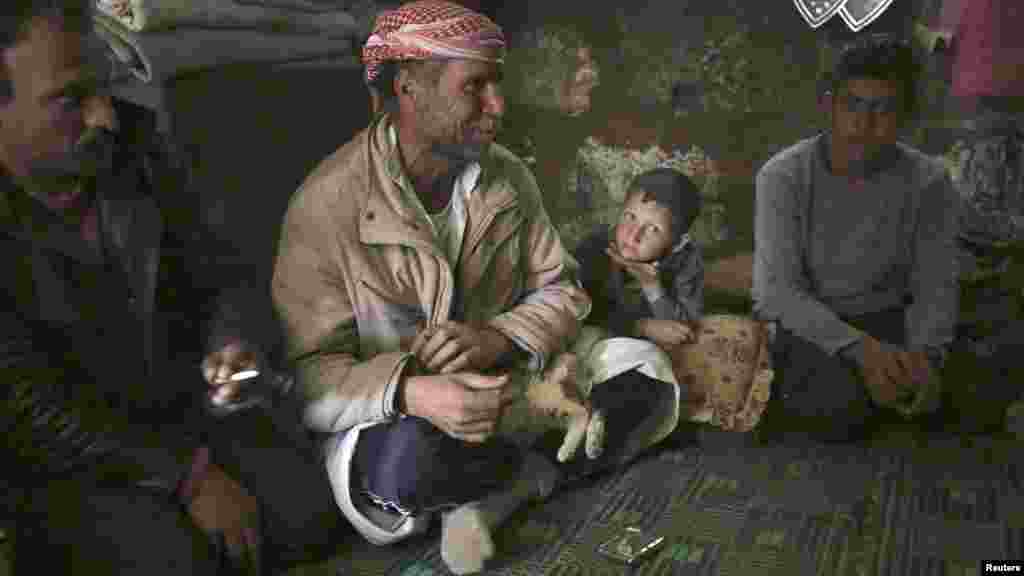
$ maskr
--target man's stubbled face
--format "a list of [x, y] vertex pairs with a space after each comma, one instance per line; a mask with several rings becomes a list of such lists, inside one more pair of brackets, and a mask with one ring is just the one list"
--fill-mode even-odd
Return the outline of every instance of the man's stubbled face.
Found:
[[618, 222], [614, 229], [613, 248], [626, 260], [640, 262], [652, 262], [667, 255], [673, 244], [672, 229], [672, 216], [669, 209], [652, 200], [645, 200], [643, 189], [633, 187], [629, 192]]
[[457, 163], [463, 163], [479, 161], [494, 141], [500, 127], [506, 104], [501, 92], [501, 74], [500, 65], [481, 61], [456, 59], [445, 63], [435, 86], [428, 86], [415, 100], [418, 129], [429, 139], [433, 153]]
[[4, 168], [36, 192], [45, 190], [53, 204], [59, 206], [75, 202], [74, 184], [81, 175], [83, 159], [76, 154], [76, 146], [88, 127], [87, 116], [101, 118], [109, 114], [109, 101], [95, 97], [95, 77], [85, 62], [85, 42], [81, 33], [64, 30], [61, 20], [38, 18], [30, 22], [22, 40], [3, 52], [3, 61], [13, 87], [13, 98], [0, 104], [0, 145], [3, 149]]
[[2, 129], [2, 145], [8, 150], [9, 170], [18, 176], [29, 177], [34, 168], [59, 161], [69, 153], [84, 130], [84, 121], [79, 90], [84, 78], [82, 51], [83, 45], [81, 34], [62, 31], [60, 22], [49, 19], [36, 19], [30, 23], [24, 38], [4, 52], [4, 63], [13, 86], [13, 98], [0, 107], [0, 125]]
[[899, 83], [873, 78], [851, 78], [833, 99], [833, 144], [848, 160], [851, 173], [857, 174], [862, 172], [865, 165], [877, 159], [884, 150], [896, 143], [903, 112], [903, 103]]

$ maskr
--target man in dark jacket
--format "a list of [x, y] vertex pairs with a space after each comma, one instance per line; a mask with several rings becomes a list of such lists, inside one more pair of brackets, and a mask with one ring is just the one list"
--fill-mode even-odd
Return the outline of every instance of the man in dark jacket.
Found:
[[[218, 421], [207, 417], [201, 364], [212, 387], [225, 375], [244, 368], [265, 368], [256, 344], [245, 337], [273, 324], [268, 295], [251, 289], [237, 268], [179, 220], [196, 218], [185, 204], [184, 181], [158, 139], [112, 109], [110, 100], [98, 96], [83, 42], [90, 20], [87, 0], [13, 0], [0, 10], [0, 264], [5, 272], [0, 283], [0, 422], [5, 436], [5, 476], [14, 514], [15, 573], [217, 574], [229, 565], [259, 570], [261, 558], [281, 566], [328, 542], [338, 516], [314, 451], [303, 452], [301, 435], [278, 434], [268, 411], [246, 411]], [[219, 278], [238, 280], [241, 289], [215, 296]]]

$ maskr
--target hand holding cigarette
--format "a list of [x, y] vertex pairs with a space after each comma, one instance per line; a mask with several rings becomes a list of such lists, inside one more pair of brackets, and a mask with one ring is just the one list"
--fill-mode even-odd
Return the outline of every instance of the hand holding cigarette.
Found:
[[221, 406], [237, 401], [247, 383], [252, 381], [260, 375], [260, 354], [256, 349], [242, 341], [233, 341], [220, 349], [209, 354], [203, 361], [202, 370], [205, 379], [211, 388], [210, 399], [214, 405]]

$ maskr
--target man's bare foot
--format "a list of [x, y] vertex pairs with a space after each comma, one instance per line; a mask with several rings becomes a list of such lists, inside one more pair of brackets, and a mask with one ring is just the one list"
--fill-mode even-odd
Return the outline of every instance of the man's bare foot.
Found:
[[486, 561], [493, 557], [495, 550], [485, 512], [480, 507], [480, 503], [471, 503], [462, 506], [442, 516], [442, 529], [441, 552], [442, 558], [449, 570], [456, 575], [471, 574], [481, 572]]
[[442, 516], [441, 556], [449, 570], [458, 575], [472, 574], [482, 571], [487, 560], [494, 556], [495, 550], [492, 534], [512, 513], [532, 499], [542, 500], [550, 495], [556, 486], [559, 478], [559, 472], [553, 464], [535, 453], [526, 453], [519, 480], [508, 490], [491, 494], [480, 501], [466, 504]]

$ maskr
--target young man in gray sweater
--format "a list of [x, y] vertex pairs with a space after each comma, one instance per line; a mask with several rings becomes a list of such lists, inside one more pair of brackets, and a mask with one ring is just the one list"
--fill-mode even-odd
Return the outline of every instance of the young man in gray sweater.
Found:
[[935, 411], [939, 393], [939, 373], [954, 335], [959, 296], [956, 244], [961, 201], [941, 163], [896, 140], [898, 131], [914, 106], [918, 68], [909, 46], [886, 38], [866, 37], [847, 47], [839, 58], [827, 98], [831, 113], [831, 130], [779, 152], [761, 168], [756, 179], [754, 291], [755, 315], [773, 324], [773, 356], [780, 373], [776, 380], [777, 418], [824, 441], [857, 441], [870, 432], [870, 416], [880, 407], [899, 409], [907, 414]]

